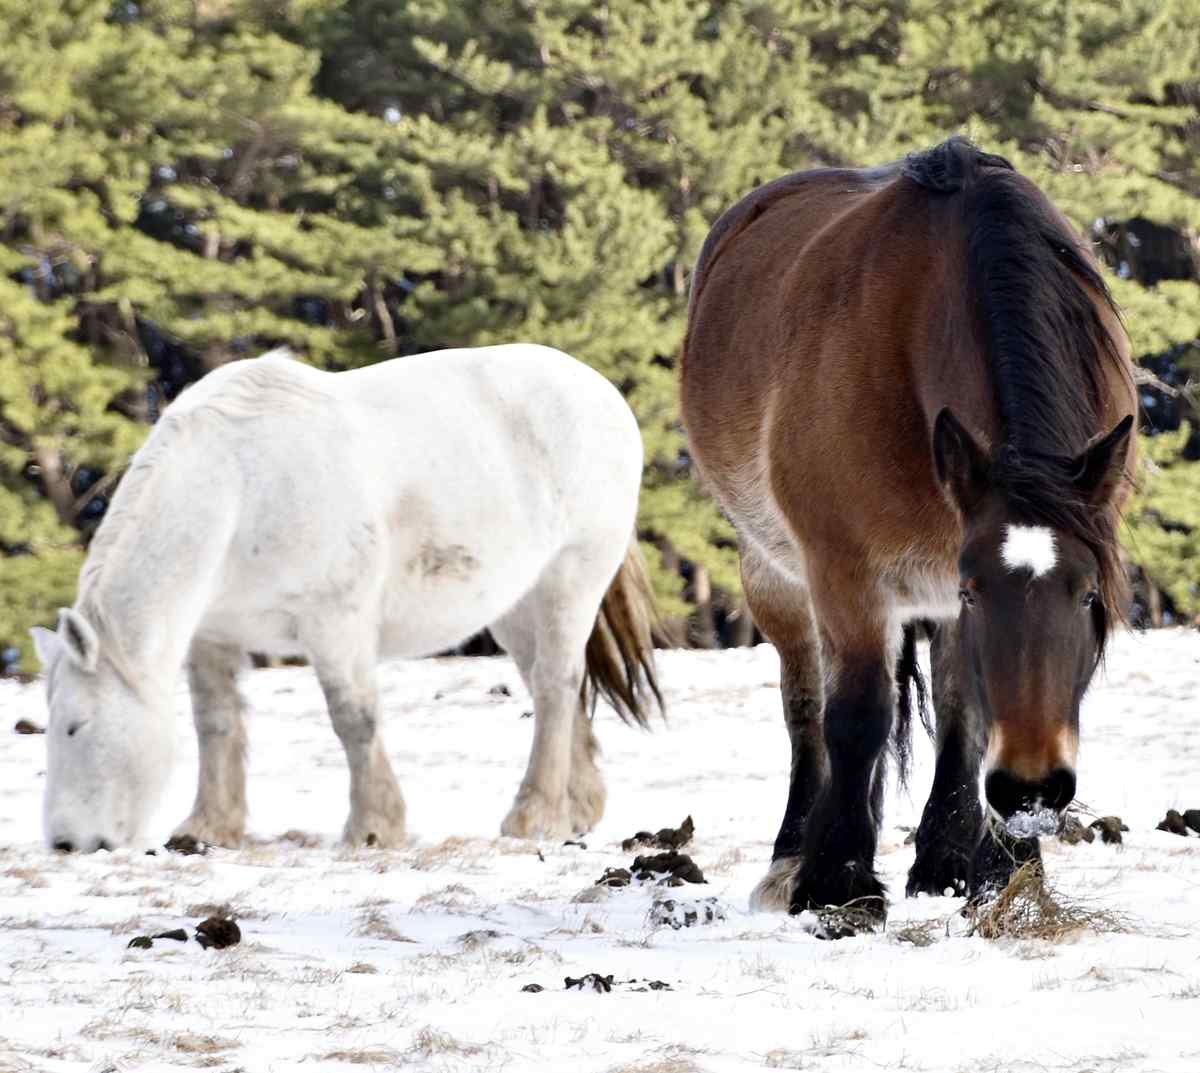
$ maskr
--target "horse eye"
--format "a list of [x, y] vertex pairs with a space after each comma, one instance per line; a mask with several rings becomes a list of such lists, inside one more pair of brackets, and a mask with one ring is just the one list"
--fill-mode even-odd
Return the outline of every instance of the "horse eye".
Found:
[[80, 727], [80, 723], [73, 723], [67, 728], [66, 732], [67, 736], [72, 737], [76, 734]]
[[970, 608], [975, 606], [975, 596], [968, 588], [960, 588], [959, 593], [959, 597], [960, 601], [965, 607]]
[[1084, 596], [1082, 600], [1082, 605], [1085, 609], [1092, 608], [1098, 598], [1098, 592], [1095, 590], [1089, 590]]

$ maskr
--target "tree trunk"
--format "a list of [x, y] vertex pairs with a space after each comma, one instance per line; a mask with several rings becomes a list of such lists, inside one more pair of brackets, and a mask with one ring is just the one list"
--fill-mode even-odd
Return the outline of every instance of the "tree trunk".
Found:
[[56, 511], [60, 520], [66, 525], [74, 526], [76, 518], [76, 498], [71, 488], [70, 479], [64, 471], [60, 454], [56, 448], [46, 443], [40, 443], [34, 447], [33, 458], [40, 471], [43, 489]]
[[376, 275], [373, 271], [366, 279], [368, 299], [379, 324], [384, 346], [390, 356], [395, 356], [398, 352], [397, 338], [393, 319], [385, 301], [382, 288], [378, 284]]
[[707, 568], [696, 564], [693, 574], [693, 597], [696, 608], [693, 636], [696, 647], [710, 649], [717, 647], [717, 639], [713, 606], [711, 581]]
[[[685, 618], [671, 617], [665, 624], [671, 647], [678, 647], [690, 643], [688, 620]], [[658, 544], [664, 568], [671, 574], [677, 577], [680, 575], [680, 558], [670, 541], [664, 538]]]
[[1154, 628], [1161, 628], [1163, 624], [1163, 616], [1162, 595], [1157, 585], [1143, 571], [1143, 576], [1145, 580], [1147, 600], [1147, 614], [1150, 624]]

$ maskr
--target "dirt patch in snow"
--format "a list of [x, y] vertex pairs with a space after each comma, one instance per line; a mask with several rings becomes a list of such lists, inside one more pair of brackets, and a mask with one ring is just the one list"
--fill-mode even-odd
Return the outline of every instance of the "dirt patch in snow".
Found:
[[689, 844], [693, 840], [695, 829], [693, 819], [689, 814], [677, 828], [663, 828], [652, 834], [647, 831], [639, 831], [633, 836], [622, 841], [621, 848], [627, 852], [639, 846], [668, 850], [677, 850]]

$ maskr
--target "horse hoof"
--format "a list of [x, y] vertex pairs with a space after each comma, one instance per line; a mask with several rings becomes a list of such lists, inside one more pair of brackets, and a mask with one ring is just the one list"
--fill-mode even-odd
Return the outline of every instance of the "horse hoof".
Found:
[[567, 818], [568, 810], [566, 800], [559, 806], [555, 806], [539, 794], [521, 794], [501, 824], [501, 834], [510, 837], [533, 840], [540, 839], [550, 840], [570, 837], [574, 833], [571, 822]]
[[201, 819], [190, 819], [174, 829], [170, 841], [180, 840], [190, 838], [196, 842], [229, 849], [236, 849], [241, 846], [244, 835], [244, 824], [239, 824], [224, 822], [212, 822]]
[[402, 848], [406, 841], [404, 825], [377, 823], [348, 823], [343, 832], [342, 841], [344, 845], [383, 849], [393, 849]]
[[875, 932], [882, 929], [886, 921], [886, 914], [864, 909], [849, 907], [831, 908], [811, 912], [816, 916], [816, 924], [808, 929], [815, 938], [828, 941], [854, 937], [861, 934]]
[[594, 784], [583, 790], [572, 789], [570, 793], [570, 825], [574, 834], [587, 833], [594, 829], [604, 814], [606, 794], [603, 782], [597, 780]]
[[792, 897], [802, 862], [800, 856], [784, 857], [773, 860], [767, 873], [754, 889], [749, 897], [749, 906], [752, 912], [789, 912], [792, 902]]
[[908, 874], [906, 885], [906, 897], [913, 897], [920, 895], [962, 897], [967, 891], [969, 861], [961, 855], [949, 854], [942, 855], [930, 854], [926, 856], [918, 856]]
[[810, 910], [816, 912], [829, 938], [837, 938], [882, 926], [886, 919], [886, 889], [876, 876], [871, 865], [850, 861], [829, 875], [805, 875], [802, 868], [792, 894], [790, 912], [795, 914]]
[[1040, 865], [1041, 859], [1040, 846], [1037, 838], [1013, 839], [1002, 833], [986, 832], [977, 848], [971, 866], [968, 887], [968, 893], [971, 903], [986, 900], [1005, 888], [1015, 872], [1024, 864], [1035, 861]]

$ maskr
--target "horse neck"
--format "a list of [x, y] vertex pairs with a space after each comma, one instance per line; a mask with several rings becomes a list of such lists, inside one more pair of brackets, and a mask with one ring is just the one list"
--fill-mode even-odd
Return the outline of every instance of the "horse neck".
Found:
[[157, 465], [139, 501], [111, 520], [120, 530], [107, 536], [103, 559], [81, 590], [77, 606], [100, 635], [102, 650], [135, 690], [171, 690], [195, 632], [208, 605], [236, 523], [232, 475], [219, 459], [205, 459], [204, 471], [173, 452], [169, 465]]

